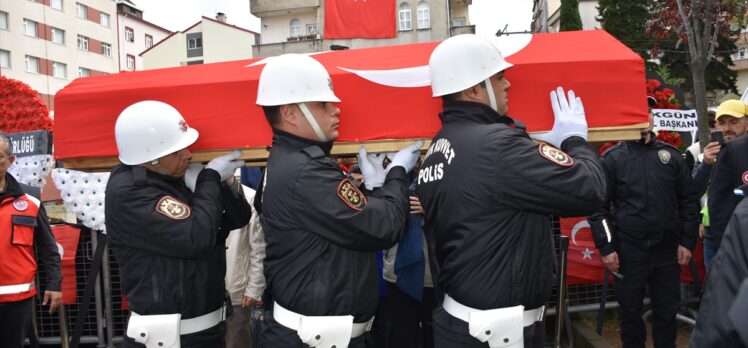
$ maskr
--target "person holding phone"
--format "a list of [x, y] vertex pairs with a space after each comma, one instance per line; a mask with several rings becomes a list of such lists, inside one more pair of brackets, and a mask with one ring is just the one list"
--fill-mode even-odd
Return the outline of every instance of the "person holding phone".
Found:
[[707, 153], [708, 145], [705, 149], [704, 164], [700, 170], [710, 175], [711, 183], [707, 181], [709, 188], [708, 210], [706, 214], [709, 228], [705, 228], [704, 235], [704, 256], [705, 266], [709, 268], [712, 258], [719, 248], [723, 233], [734, 210], [741, 198], [734, 195], [734, 190], [740, 186], [748, 183], [748, 138], [743, 136], [748, 129], [748, 106], [742, 101], [733, 99], [723, 102], [718, 108], [716, 117], [717, 129], [723, 131], [725, 146], [713, 146], [717, 148], [713, 155], [715, 159], [709, 159]]

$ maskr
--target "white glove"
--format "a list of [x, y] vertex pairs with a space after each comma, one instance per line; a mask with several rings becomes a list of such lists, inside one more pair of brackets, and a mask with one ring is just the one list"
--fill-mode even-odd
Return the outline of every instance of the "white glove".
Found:
[[236, 170], [244, 165], [244, 162], [240, 160], [235, 160], [241, 156], [241, 151], [235, 150], [228, 154], [214, 158], [207, 164], [206, 168], [215, 170], [219, 173], [221, 177], [221, 181], [225, 181], [234, 175]]
[[368, 154], [365, 147], [361, 146], [359, 150], [358, 159], [359, 167], [364, 178], [364, 185], [369, 191], [382, 186], [385, 180], [386, 174], [383, 165], [383, 161], [385, 156], [383, 153], [375, 154]]
[[185, 183], [188, 188], [193, 192], [195, 192], [196, 182], [198, 176], [204, 167], [201, 163], [194, 163], [189, 165], [184, 176]]
[[536, 134], [532, 134], [531, 137], [537, 140], [546, 142], [560, 148], [563, 141], [572, 136], [579, 136], [587, 141], [588, 128], [583, 105], [581, 99], [575, 96], [573, 91], [569, 89], [568, 96], [568, 102], [564, 94], [562, 87], [558, 87], [556, 91], [550, 91], [551, 104], [555, 118], [554, 125], [550, 132]]
[[395, 154], [390, 163], [386, 168], [386, 172], [390, 172], [388, 171], [396, 166], [400, 166], [404, 168], [407, 173], [411, 171], [415, 166], [417, 162], [420, 157], [420, 149], [424, 144], [423, 140], [418, 140], [412, 144], [402, 149]]

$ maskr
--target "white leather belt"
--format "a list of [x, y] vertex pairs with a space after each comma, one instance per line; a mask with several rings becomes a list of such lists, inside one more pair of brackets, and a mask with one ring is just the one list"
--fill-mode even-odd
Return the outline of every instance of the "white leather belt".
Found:
[[[179, 321], [180, 335], [186, 335], [206, 330], [217, 325], [226, 319], [226, 306], [224, 305], [214, 311], [197, 317], [186, 319], [182, 319]], [[134, 312], [131, 312], [131, 316], [142, 316]]]
[[33, 287], [34, 283], [32, 280], [32, 282], [24, 284], [10, 285], [0, 286], [0, 295], [13, 294], [29, 291], [29, 290]]
[[[465, 322], [469, 322], [470, 312], [481, 312], [482, 310], [472, 308], [459, 303], [448, 295], [445, 294], [443, 305], [444, 310], [451, 315]], [[523, 326], [527, 327], [543, 319], [544, 311], [544, 306], [523, 312]]]
[[[301, 318], [306, 316], [291, 311], [282, 307], [276, 302], [274, 302], [273, 311], [273, 318], [280, 324], [290, 329], [297, 331], [299, 330], [299, 323], [301, 322]], [[374, 316], [370, 320], [364, 323], [353, 323], [351, 334], [351, 338], [356, 338], [371, 330], [374, 319]]]

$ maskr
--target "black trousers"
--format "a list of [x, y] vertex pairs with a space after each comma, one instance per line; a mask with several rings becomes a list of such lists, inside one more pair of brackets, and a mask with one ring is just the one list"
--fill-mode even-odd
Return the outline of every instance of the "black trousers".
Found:
[[[182, 335], [180, 338], [180, 344], [182, 348], [225, 348], [225, 341], [226, 323], [222, 321], [220, 324], [206, 330], [187, 335]], [[121, 348], [142, 348], [146, 346], [136, 342], [125, 334]]]
[[388, 344], [388, 348], [411, 348], [418, 347], [419, 339], [422, 343], [421, 348], [431, 348], [434, 346], [433, 337], [433, 311], [436, 307], [434, 292], [433, 288], [424, 288], [423, 296], [421, 302], [416, 301], [401, 290], [394, 284], [388, 282], [388, 293], [390, 309], [390, 328]]
[[676, 315], [680, 305], [680, 267], [677, 262], [677, 250], [646, 250], [630, 243], [622, 242], [618, 249], [620, 265], [620, 272], [624, 279], [614, 278], [614, 290], [616, 298], [620, 306], [621, 322], [621, 338], [624, 348], [645, 347], [646, 335], [646, 328], [642, 317], [643, 301], [647, 287], [649, 287], [652, 312], [652, 337], [655, 348], [675, 347], [676, 329]]
[[23, 347], [25, 338], [26, 338], [31, 325], [32, 311], [32, 302], [35, 298], [31, 297], [27, 299], [15, 302], [0, 303], [0, 347], [7, 348], [19, 348]]
[[[305, 348], [309, 345], [304, 344], [299, 337], [296, 331], [288, 328], [275, 321], [270, 311], [267, 311], [265, 317], [265, 330], [263, 336], [263, 348]], [[352, 339], [348, 347], [351, 348], [372, 348], [373, 344], [370, 333], [368, 332], [360, 336]]]
[[[469, 327], [468, 323], [452, 316], [440, 307], [433, 312], [434, 328], [434, 347], [439, 348], [480, 348], [489, 347], [490, 344], [481, 342], [469, 334]], [[537, 322], [532, 325], [525, 327], [523, 331], [524, 343], [524, 348], [542, 348], [544, 341], [544, 326], [543, 322]]]

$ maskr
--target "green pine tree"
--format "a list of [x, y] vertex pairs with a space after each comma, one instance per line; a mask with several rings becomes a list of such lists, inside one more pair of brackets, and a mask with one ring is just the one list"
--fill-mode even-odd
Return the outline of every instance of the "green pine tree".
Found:
[[646, 35], [646, 23], [652, 17], [653, 0], [599, 0], [598, 4], [599, 20], [604, 29], [638, 54], [646, 61], [650, 58], [649, 52], [654, 45], [654, 40]]
[[560, 31], [568, 31], [583, 30], [581, 18], [579, 12], [579, 5], [578, 0], [561, 0], [560, 13]]

